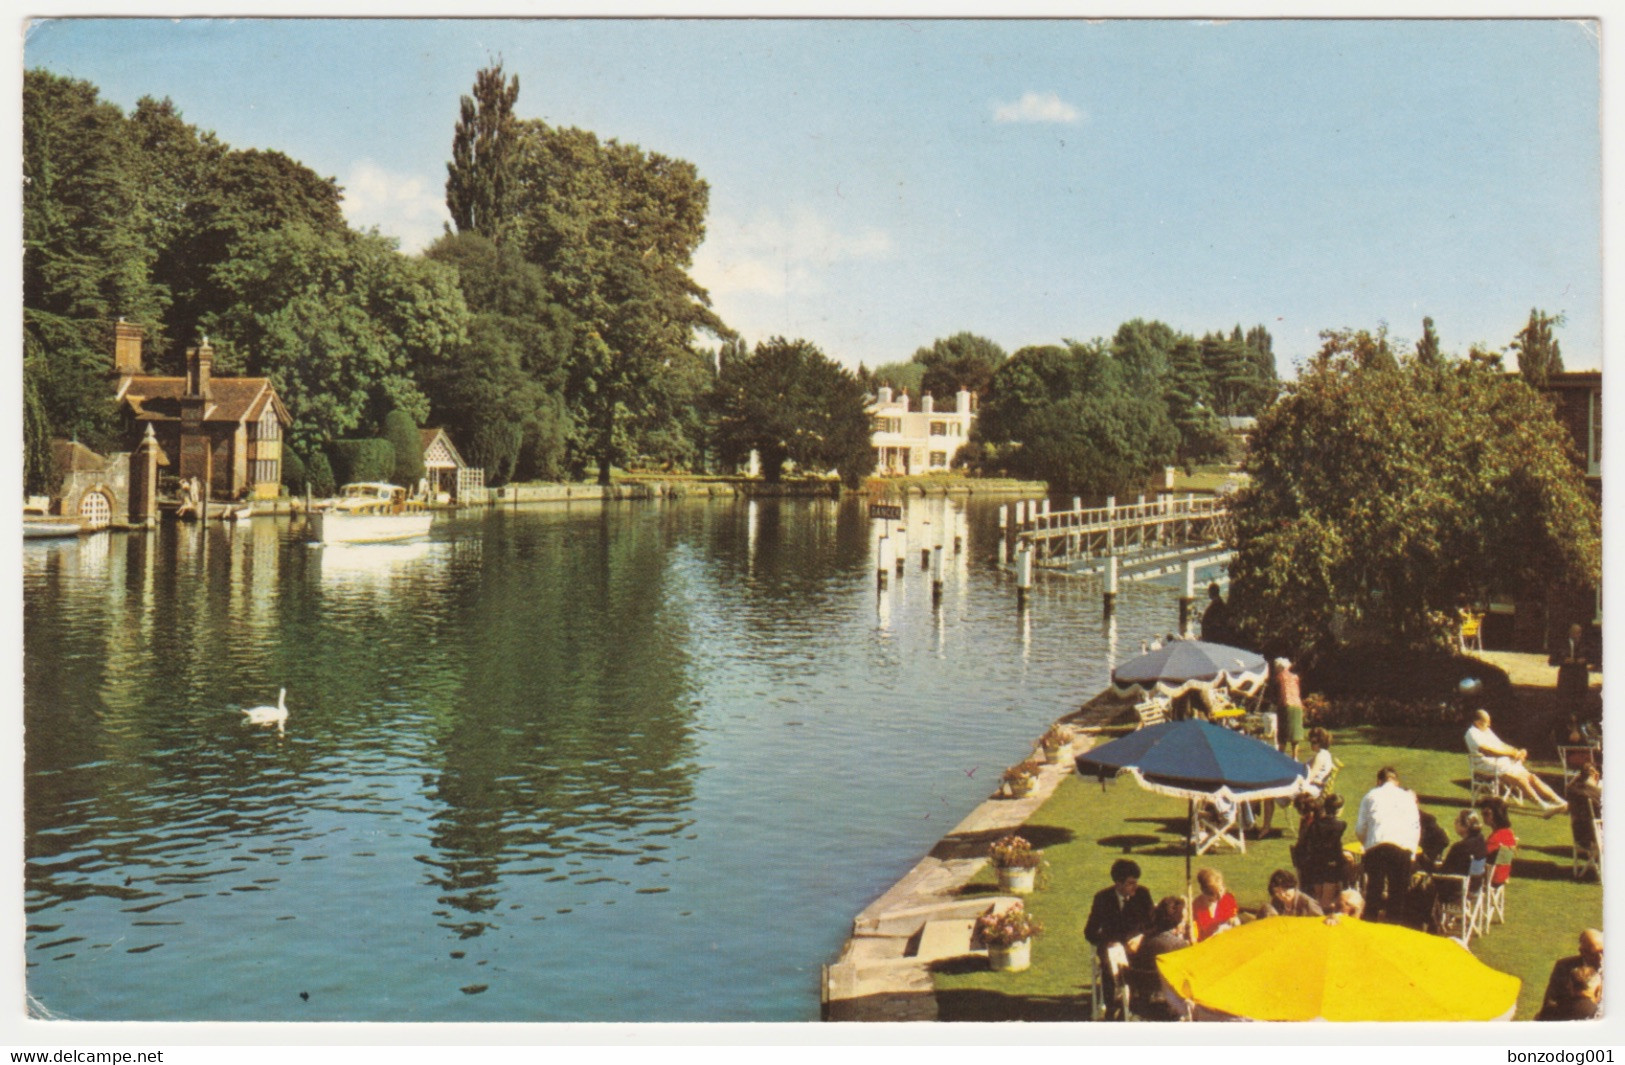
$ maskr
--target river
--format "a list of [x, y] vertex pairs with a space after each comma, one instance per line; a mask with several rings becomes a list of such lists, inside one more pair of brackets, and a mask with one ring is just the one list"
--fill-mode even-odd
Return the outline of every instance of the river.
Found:
[[[427, 542], [365, 547], [309, 547], [287, 517], [23, 546], [26, 985], [35, 1013], [84, 1020], [605, 1021], [804, 1021], [818, 1018], [820, 965], [832, 959], [857, 913], [991, 791], [1047, 724], [1103, 688], [1114, 652], [1175, 624], [1173, 589], [1126, 585], [1108, 628], [1094, 582], [1040, 577], [1027, 611], [1017, 612], [1013, 581], [995, 567], [996, 502], [911, 498], [907, 571], [878, 591], [865, 500], [680, 500], [473, 511], [439, 518]], [[965, 551], [948, 555], [942, 603], [935, 608], [919, 547], [963, 535]], [[242, 707], [275, 702], [282, 687], [290, 710], [285, 733], [243, 725]]]

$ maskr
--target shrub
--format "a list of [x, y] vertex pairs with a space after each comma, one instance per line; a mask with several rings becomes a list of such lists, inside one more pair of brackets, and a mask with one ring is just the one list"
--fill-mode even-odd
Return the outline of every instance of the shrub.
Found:
[[338, 485], [365, 482], [392, 481], [395, 471], [395, 448], [388, 440], [380, 438], [347, 439], [329, 442], [327, 451], [332, 467], [332, 473]]
[[389, 412], [383, 421], [382, 436], [392, 444], [394, 455], [394, 465], [392, 473], [387, 479], [413, 490], [424, 475], [422, 440], [419, 428], [409, 414], [397, 408]]
[[305, 464], [296, 452], [289, 448], [284, 447], [282, 461], [282, 483], [291, 495], [301, 495], [306, 491], [307, 473]]
[[335, 495], [337, 487], [332, 469], [326, 454], [318, 450], [311, 458], [306, 469], [306, 479], [309, 491], [313, 496], [328, 497]]

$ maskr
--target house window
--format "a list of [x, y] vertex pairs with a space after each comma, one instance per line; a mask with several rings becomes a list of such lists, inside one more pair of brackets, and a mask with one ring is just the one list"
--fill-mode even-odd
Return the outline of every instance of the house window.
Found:
[[931, 421], [929, 424], [929, 435], [934, 437], [947, 435], [947, 423], [944, 421]]
[[273, 407], [268, 404], [259, 419], [250, 425], [250, 484], [280, 484], [280, 425]]
[[876, 432], [885, 433], [901, 433], [902, 427], [902, 419], [894, 417], [875, 417], [874, 426]]
[[929, 464], [930, 468], [938, 469], [947, 467], [947, 453], [944, 451], [932, 451], [929, 455]]

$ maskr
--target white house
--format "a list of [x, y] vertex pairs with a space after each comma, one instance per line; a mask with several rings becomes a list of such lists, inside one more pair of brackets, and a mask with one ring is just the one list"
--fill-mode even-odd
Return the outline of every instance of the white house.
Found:
[[877, 474], [904, 474], [946, 471], [967, 440], [975, 417], [973, 394], [965, 390], [958, 391], [953, 411], [934, 411], [932, 397], [928, 394], [923, 397], [919, 411], [910, 410], [910, 398], [905, 390], [894, 398], [890, 388], [882, 387], [868, 409], [872, 419], [872, 441], [877, 457]]

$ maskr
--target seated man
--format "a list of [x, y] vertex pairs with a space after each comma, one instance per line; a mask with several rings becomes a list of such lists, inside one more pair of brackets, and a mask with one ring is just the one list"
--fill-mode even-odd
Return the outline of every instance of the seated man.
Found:
[[1491, 718], [1487, 710], [1479, 709], [1474, 714], [1472, 727], [1467, 731], [1465, 738], [1473, 772], [1486, 774], [1498, 771], [1501, 777], [1508, 779], [1550, 815], [1565, 809], [1567, 805], [1551, 788], [1525, 765], [1527, 750], [1512, 747], [1500, 739], [1491, 729]]
[[1142, 869], [1131, 859], [1124, 858], [1114, 861], [1110, 871], [1113, 884], [1094, 896], [1084, 932], [1085, 939], [1099, 952], [1101, 964], [1102, 997], [1109, 1005], [1107, 1019], [1122, 1019], [1116, 1000], [1117, 983], [1109, 949], [1117, 945], [1125, 955], [1133, 954], [1153, 924], [1153, 906], [1150, 892], [1138, 883]]
[[1587, 968], [1600, 972], [1603, 960], [1603, 933], [1596, 929], [1588, 929], [1579, 934], [1579, 954], [1560, 959], [1554, 964], [1545, 993], [1541, 1010], [1536, 1019], [1560, 1019], [1569, 1007], [1574, 981], [1573, 972], [1578, 969]]
[[1279, 868], [1271, 876], [1268, 882], [1269, 901], [1260, 911], [1260, 918], [1276, 916], [1323, 916], [1323, 910], [1317, 902], [1306, 894], [1298, 890], [1298, 879], [1292, 872]]
[[1169, 1001], [1162, 995], [1162, 978], [1155, 961], [1160, 955], [1189, 947], [1191, 943], [1184, 933], [1185, 917], [1185, 900], [1178, 896], [1168, 896], [1159, 902], [1154, 913], [1151, 932], [1145, 937], [1133, 954], [1128, 975], [1134, 1012], [1139, 1016], [1149, 1019], [1176, 1019]]

